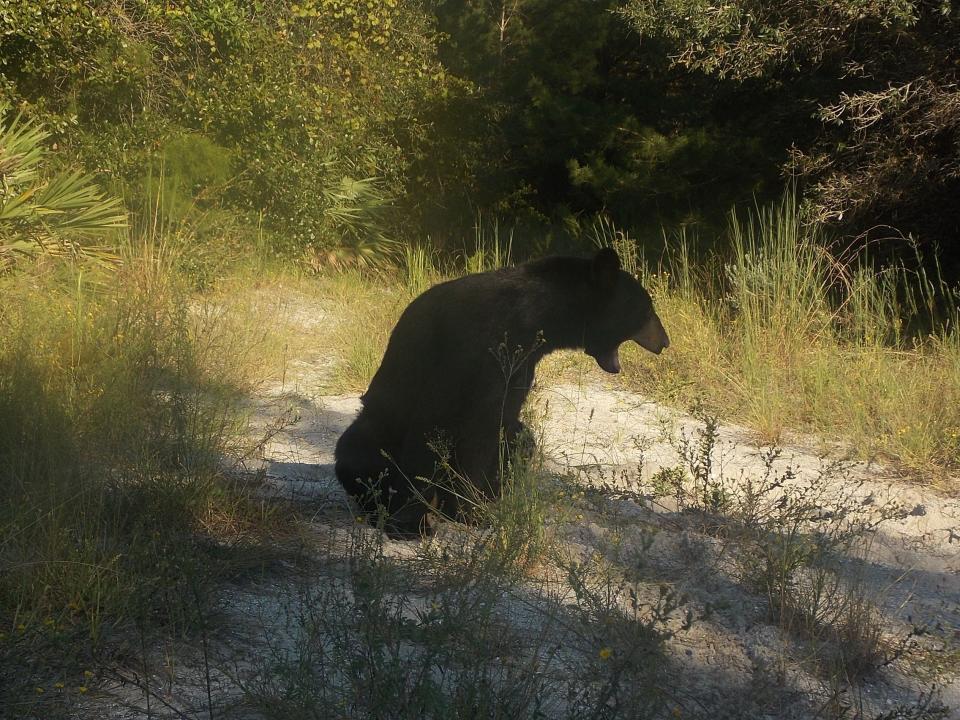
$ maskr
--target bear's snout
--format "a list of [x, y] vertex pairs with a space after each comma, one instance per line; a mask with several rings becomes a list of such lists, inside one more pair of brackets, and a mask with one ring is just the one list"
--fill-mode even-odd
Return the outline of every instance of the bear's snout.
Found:
[[659, 354], [670, 345], [669, 338], [658, 316], [654, 313], [643, 327], [632, 339], [645, 349], [655, 354]]

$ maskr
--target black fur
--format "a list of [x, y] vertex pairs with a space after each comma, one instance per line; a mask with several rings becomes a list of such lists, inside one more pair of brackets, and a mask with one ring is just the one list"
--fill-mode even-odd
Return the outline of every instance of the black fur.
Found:
[[[607, 371], [617, 372], [616, 347], [648, 326], [662, 329], [648, 294], [634, 278], [621, 270], [616, 252], [606, 248], [591, 259], [553, 257], [502, 270], [466, 276], [432, 287], [413, 301], [402, 314], [390, 338], [382, 363], [362, 399], [363, 409], [338, 442], [335, 453], [337, 478], [369, 513], [385, 506], [390, 530], [400, 533], [423, 532], [428, 505], [454, 517], [465, 509], [456, 494], [470, 489], [489, 499], [499, 496], [502, 438], [509, 444], [522, 434], [519, 413], [533, 383], [535, 365], [547, 353], [563, 348], [583, 348]], [[446, 489], [438, 480], [438, 452], [445, 457], [457, 483]], [[664, 333], [656, 351], [668, 344]]]

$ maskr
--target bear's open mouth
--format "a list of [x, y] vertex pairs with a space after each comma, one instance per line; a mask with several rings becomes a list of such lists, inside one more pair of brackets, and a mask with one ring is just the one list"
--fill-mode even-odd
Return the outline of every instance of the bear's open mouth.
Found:
[[609, 351], [596, 354], [594, 357], [599, 366], [605, 371], [612, 374], [616, 374], [620, 372], [621, 368], [618, 351], [620, 347], [616, 346]]

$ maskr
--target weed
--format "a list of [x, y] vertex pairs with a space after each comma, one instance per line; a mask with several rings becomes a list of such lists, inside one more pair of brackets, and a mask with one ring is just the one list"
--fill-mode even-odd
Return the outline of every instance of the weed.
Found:
[[885, 635], [880, 615], [865, 583], [853, 569], [868, 555], [871, 535], [886, 521], [903, 517], [903, 510], [896, 502], [876, 502], [874, 497], [862, 492], [862, 483], [849, 478], [842, 463], [827, 464], [816, 476], [798, 478], [793, 469], [773, 470], [780, 452], [772, 447], [764, 453], [765, 473], [760, 479], [744, 477], [726, 493], [728, 516], [736, 522], [729, 528], [736, 548], [734, 560], [739, 568], [741, 583], [765, 596], [771, 619], [789, 634], [807, 641], [813, 667], [828, 677], [840, 677], [846, 683], [854, 683], [881, 666], [892, 646]]
[[[501, 501], [488, 505], [483, 529], [448, 524], [432, 541], [422, 543], [408, 560], [392, 558], [382, 533], [359, 526], [352, 528], [348, 545], [334, 551], [323, 579], [305, 588], [296, 606], [285, 611], [285, 631], [270, 636], [288, 638], [284, 645], [275, 645], [270, 661], [246, 687], [249, 701], [267, 717], [299, 718], [340, 717], [598, 717], [644, 717], [664, 703], [661, 695], [663, 642], [687, 623], [669, 625], [680, 609], [681, 597], [665, 587], [649, 598], [598, 558], [570, 562], [557, 555], [553, 543], [530, 544], [531, 515], [513, 512], [521, 500], [510, 495], [528, 481], [514, 474]], [[557, 589], [524, 572], [533, 556], [539, 557], [538, 574], [567, 577], [566, 589]]]
[[[716, 416], [705, 412], [700, 408], [695, 408], [693, 415], [702, 421], [702, 426], [698, 427], [694, 438], [682, 432], [677, 442], [677, 452], [686, 464], [693, 482], [692, 496], [695, 508], [714, 513], [722, 513], [729, 508], [731, 500], [722, 482], [717, 476], [714, 469], [715, 460], [714, 455], [719, 437], [719, 422]], [[681, 494], [677, 492], [678, 508], [683, 508]]]
[[503, 588], [497, 576], [478, 571], [486, 567], [476, 546], [468, 541], [446, 547], [441, 557], [428, 545], [417, 565], [437, 571], [432, 582], [410, 574], [411, 567], [394, 561], [385, 554], [382, 534], [356, 527], [345, 561], [345, 571], [305, 590], [294, 624], [296, 647], [276, 650], [275, 661], [248, 690], [253, 703], [268, 717], [296, 718], [329, 717], [456, 717], [468, 708], [485, 716], [526, 716], [537, 704], [543, 680], [534, 675], [525, 675], [505, 659], [521, 649], [504, 631], [497, 609]]
[[472, 251], [463, 250], [464, 272], [468, 274], [500, 269], [511, 264], [512, 260], [513, 230], [509, 232], [506, 242], [501, 239], [499, 219], [495, 217], [492, 224], [484, 223], [482, 215], [478, 214], [474, 229], [474, 246]]

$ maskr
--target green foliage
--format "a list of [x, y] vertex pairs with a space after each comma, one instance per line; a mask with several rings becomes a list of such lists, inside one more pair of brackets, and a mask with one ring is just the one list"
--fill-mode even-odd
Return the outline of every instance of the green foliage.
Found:
[[[672, 42], [674, 63], [699, 72], [766, 86], [774, 90], [785, 122], [799, 128], [815, 107], [826, 131], [797, 143], [787, 167], [809, 181], [808, 201], [816, 218], [878, 242], [887, 253], [903, 250], [902, 236], [912, 232], [924, 243], [954, 247], [959, 216], [955, 199], [960, 188], [960, 148], [956, 141], [960, 120], [958, 85], [960, 12], [950, 0], [877, 2], [850, 0], [761, 3], [739, 0], [718, 6], [704, 0], [630, 0], [620, 11], [647, 40], [658, 38]], [[960, 270], [955, 259], [948, 270], [955, 277]]]
[[879, 607], [866, 578], [855, 568], [869, 556], [872, 537], [883, 524], [904, 517], [904, 509], [896, 502], [865, 495], [864, 481], [855, 479], [842, 462], [826, 463], [814, 473], [781, 465], [781, 449], [774, 446], [760, 450], [764, 470], [726, 477], [720, 460], [718, 424], [712, 416], [697, 411], [701, 425], [675, 442], [675, 448], [688, 466], [691, 482], [684, 483], [684, 471], [678, 468], [663, 468], [651, 479], [654, 491], [663, 496], [674, 490], [678, 509], [711, 518], [710, 528], [737, 549], [731, 555], [745, 588], [764, 597], [770, 617], [783, 631], [810, 643], [806, 660], [816, 672], [852, 683], [877, 670], [885, 662], [892, 643], [885, 636]]
[[344, 175], [337, 183], [332, 183], [322, 190], [327, 207], [324, 216], [325, 226], [331, 235], [342, 237], [341, 251], [356, 264], [363, 266], [373, 266], [395, 259], [396, 244], [387, 237], [385, 217], [391, 201], [374, 177], [357, 179]]
[[401, 256], [388, 240], [422, 241], [457, 252], [480, 210], [515, 227], [519, 255], [584, 243], [583, 218], [603, 213], [639, 237], [656, 236], [661, 224], [693, 224], [718, 233], [730, 205], [777, 195], [783, 166], [809, 180], [807, 198], [817, 217], [858, 232], [884, 224], [918, 235], [921, 242], [953, 243], [957, 182], [957, 10], [949, 2], [830, 0], [766, 3], [741, 0], [717, 6], [701, 0], [579, 2], [538, 0], [421, 2], [325, 0], [187, 0], [117, 3], [0, 1], [0, 96], [50, 129], [64, 166], [80, 161], [138, 214], [154, 215], [160, 198], [163, 213], [178, 223], [221, 210], [294, 256], [304, 252], [316, 267], [383, 264]]
[[163, 145], [161, 159], [161, 169], [164, 175], [172, 181], [171, 188], [179, 196], [185, 199], [192, 199], [227, 183], [231, 176], [232, 157], [230, 151], [214, 142], [207, 137], [196, 133], [183, 133], [170, 137]]
[[[717, 6], [707, 0], [669, 0], [665, 3], [646, 0], [630, 0], [621, 10], [636, 29], [645, 34], [659, 34], [681, 41], [683, 49], [677, 60], [684, 65], [724, 76], [746, 77], [760, 75], [785, 65], [797, 67], [821, 62], [839, 52], [836, 43], [854, 29], [904, 31], [917, 23], [921, 4], [915, 0], [896, 0], [892, 2], [865, 2], [861, 0], [815, 0], [811, 2], [786, 1], [765, 3], [742, 0]], [[937, 10], [944, 14], [950, 14], [950, 2], [942, 2]]]
[[[448, 190], [441, 195], [449, 206], [465, 205], [458, 222], [465, 225], [477, 205], [517, 224], [525, 246], [533, 245], [531, 235], [569, 235], [581, 216], [606, 211], [619, 225], [656, 232], [661, 222], [717, 222], [730, 205], [767, 190], [785, 156], [776, 128], [763, 117], [763, 93], [730, 91], [713, 82], [689, 81], [670, 67], [664, 43], [640, 43], [615, 13], [616, 2], [520, 0], [506, 3], [477, 2], [440, 2], [437, 11], [440, 27], [447, 35], [440, 56], [452, 73], [471, 82], [470, 95], [455, 97], [449, 104], [460, 120], [455, 140], [470, 158], [460, 163], [462, 201]], [[443, 183], [442, 171], [433, 168], [423, 174]], [[438, 195], [433, 183], [422, 191], [426, 197]], [[428, 226], [432, 236], [443, 238], [443, 229]], [[436, 156], [452, 151], [439, 146]]]
[[893, 500], [863, 502], [861, 484], [849, 476], [841, 463], [824, 465], [816, 476], [799, 478], [791, 468], [777, 472], [774, 467], [781, 450], [772, 448], [763, 451], [765, 471], [761, 477], [742, 479], [730, 490], [731, 502], [730, 514], [739, 525], [733, 532], [744, 551], [735, 558], [743, 583], [766, 597], [769, 615], [781, 628], [811, 643], [811, 659], [819, 672], [840, 677], [846, 682], [856, 681], [878, 669], [884, 661], [892, 643], [885, 636], [880, 613], [874, 594], [852, 560], [863, 561], [868, 555], [872, 538], [879, 527], [904, 516], [904, 510]]
[[[381, 239], [389, 199], [404, 190], [411, 159], [429, 134], [421, 106], [445, 88], [445, 75], [433, 56], [433, 36], [429, 18], [417, 4], [372, 0], [361, 6], [345, 0], [270, 3], [215, 0], [105, 4], [88, 0], [70, 4], [5, 2], [0, 17], [0, 90], [30, 115], [45, 120], [71, 155], [117, 182], [117, 190], [141, 207], [157, 188], [144, 190], [145, 168], [150, 167], [153, 179], [162, 177], [170, 204], [201, 211], [226, 204], [254, 216], [260, 213], [297, 247], [337, 248], [345, 234], [345, 249], [364, 257]], [[343, 214], [350, 202], [362, 212]]]
[[103, 239], [126, 224], [126, 216], [117, 200], [103, 195], [93, 183], [91, 178], [75, 171], [65, 171], [51, 177], [44, 177], [41, 172], [47, 159], [47, 152], [43, 144], [49, 134], [39, 125], [22, 119], [20, 115], [10, 119], [10, 106], [0, 100], [0, 268], [14, 260], [15, 255], [34, 255], [40, 253], [73, 253], [90, 252], [89, 242]]

